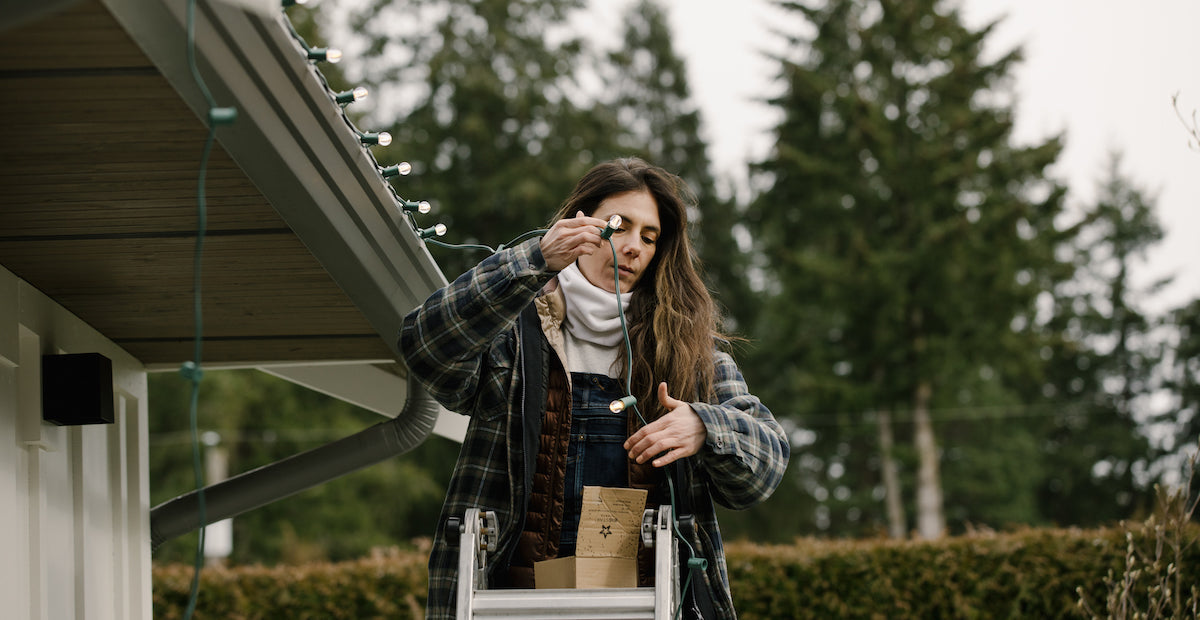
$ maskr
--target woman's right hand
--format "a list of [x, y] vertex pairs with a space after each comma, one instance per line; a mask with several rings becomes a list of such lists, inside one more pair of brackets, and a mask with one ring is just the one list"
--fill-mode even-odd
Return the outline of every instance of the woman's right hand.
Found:
[[540, 240], [540, 247], [548, 269], [555, 272], [561, 271], [577, 260], [580, 256], [590, 255], [602, 246], [600, 233], [606, 224], [604, 220], [586, 216], [580, 210], [574, 218], [564, 218], [556, 222]]

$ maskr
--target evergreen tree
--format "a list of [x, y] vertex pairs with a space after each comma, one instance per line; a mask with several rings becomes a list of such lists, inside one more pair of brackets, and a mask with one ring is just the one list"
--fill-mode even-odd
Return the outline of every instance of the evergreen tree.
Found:
[[607, 88], [601, 93], [603, 103], [622, 129], [617, 142], [627, 153], [639, 156], [680, 176], [696, 194], [698, 208], [690, 214], [693, 238], [711, 288], [715, 291], [718, 302], [730, 311], [731, 326], [746, 322], [750, 309], [745, 274], [745, 258], [734, 240], [733, 231], [741, 216], [733, 200], [719, 197], [706, 142], [702, 135], [700, 110], [692, 98], [685, 64], [674, 49], [666, 12], [657, 0], [639, 0], [628, 7], [622, 21], [625, 27], [621, 46], [607, 55], [607, 62], [599, 68]]
[[[1008, 76], [1021, 54], [1015, 50], [989, 61], [981, 53], [994, 23], [976, 31], [966, 28], [953, 4], [934, 0], [831, 0], [816, 8], [792, 1], [781, 4], [809, 22], [791, 42], [801, 58], [780, 58], [784, 93], [772, 102], [783, 110], [773, 153], [756, 167], [756, 185], [765, 188], [750, 207], [758, 245], [769, 271], [758, 335], [766, 344], [756, 356], [755, 371], [768, 380], [772, 402], [788, 402], [801, 411], [800, 423], [819, 436], [801, 470], [822, 506], [814, 523], [851, 531], [876, 527], [867, 515], [880, 513], [879, 500], [900, 490], [884, 488], [878, 445], [896, 444], [896, 467], [910, 470], [915, 459], [915, 508], [908, 508], [920, 535], [931, 538], [945, 532], [944, 503], [967, 506], [957, 518], [974, 518], [966, 498], [943, 497], [940, 450], [934, 429], [935, 413], [1017, 401], [1005, 384], [1009, 372], [1022, 372], [1038, 362], [1029, 356], [1036, 297], [1049, 281], [1062, 276], [1052, 249], [1062, 239], [1053, 222], [1062, 209], [1063, 189], [1045, 175], [1061, 149], [1057, 139], [1026, 147], [1013, 145]], [[879, 432], [881, 413], [912, 434], [910, 446]], [[968, 438], [978, 446], [997, 439], [990, 433]], [[1031, 496], [1031, 480], [1008, 491]], [[1030, 431], [1008, 425], [1005, 438]]]
[[1155, 376], [1162, 345], [1154, 335], [1153, 320], [1137, 307], [1137, 301], [1150, 296], [1169, 281], [1160, 281], [1143, 290], [1134, 286], [1132, 273], [1149, 248], [1162, 239], [1163, 232], [1154, 215], [1154, 200], [1121, 173], [1119, 155], [1113, 153], [1095, 205], [1086, 209], [1077, 227], [1079, 232], [1073, 254], [1077, 276], [1060, 286], [1056, 294], [1055, 315], [1046, 327], [1057, 335], [1050, 347], [1046, 382], [1038, 387], [1044, 400], [1061, 403], [1050, 418], [1044, 449], [1047, 475], [1039, 490], [1040, 511], [1052, 522], [1065, 525], [1095, 525], [1129, 517], [1139, 493], [1149, 502], [1145, 481], [1135, 480], [1135, 469], [1147, 470], [1154, 457], [1144, 429], [1153, 423], [1146, 406], [1155, 387]]
[[1174, 438], [1168, 450], [1190, 450], [1200, 436], [1200, 299], [1196, 299], [1174, 310], [1170, 316], [1170, 323], [1177, 331], [1177, 339], [1173, 347], [1171, 358], [1172, 362], [1166, 385], [1175, 394], [1175, 419], [1171, 421], [1174, 428]]

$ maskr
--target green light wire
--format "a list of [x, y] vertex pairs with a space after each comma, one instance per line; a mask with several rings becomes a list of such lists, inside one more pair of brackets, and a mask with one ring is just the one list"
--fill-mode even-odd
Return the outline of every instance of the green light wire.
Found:
[[194, 477], [197, 494], [199, 532], [195, 556], [194, 568], [184, 620], [189, 620], [194, 614], [198, 596], [200, 575], [203, 567], [203, 554], [205, 543], [205, 523], [207, 519], [204, 490], [204, 479], [198, 429], [198, 407], [199, 387], [203, 374], [201, 363], [203, 336], [202, 295], [202, 261], [204, 240], [207, 228], [206, 199], [205, 187], [208, 163], [214, 143], [218, 125], [232, 122], [236, 117], [236, 110], [232, 108], [218, 108], [198, 69], [195, 52], [195, 16], [196, 0], [188, 0], [186, 7], [186, 45], [188, 66], [195, 81], [208, 106], [208, 133], [202, 153], [198, 172], [196, 196], [197, 200], [197, 226], [193, 260], [193, 294], [194, 336], [193, 359], [181, 365], [180, 374], [191, 383], [189, 406], [189, 423], [192, 447]]
[[436, 246], [450, 249], [471, 250], [483, 250], [493, 254], [498, 251], [489, 246], [478, 244], [452, 244], [439, 241], [435, 239], [426, 239], [425, 242]]
[[548, 229], [537, 229], [523, 233], [506, 244], [501, 245], [497, 250], [498, 251], [514, 246], [530, 238], [541, 236], [543, 236], [548, 233]]
[[[544, 235], [549, 231], [545, 229], [538, 229], [529, 231], [520, 235], [511, 241], [496, 248], [480, 244], [452, 244], [433, 239], [426, 239], [425, 241], [436, 246], [450, 249], [471, 250], [483, 250], [493, 254], [514, 246], [530, 238]], [[414, 219], [410, 215], [410, 219], [413, 223], [414, 228], [417, 227]]]
[[[625, 317], [624, 308], [620, 298], [621, 292], [619, 276], [618, 258], [614, 242], [608, 239], [614, 262], [614, 285], [618, 311], [626, 350], [626, 362], [625, 385], [627, 394], [632, 395], [631, 381], [632, 371], [632, 349]], [[680, 530], [678, 524], [676, 493], [673, 476], [666, 474], [673, 516], [672, 527], [677, 537], [688, 548], [689, 554], [688, 569], [696, 559], [695, 550]], [[683, 598], [686, 593], [691, 581], [691, 570], [688, 570], [685, 582], [680, 592], [680, 601], [676, 610], [675, 618], [678, 619], [681, 615], [683, 607]], [[648, 424], [635, 401], [632, 408], [643, 428]], [[707, 561], [701, 560], [705, 565]]]

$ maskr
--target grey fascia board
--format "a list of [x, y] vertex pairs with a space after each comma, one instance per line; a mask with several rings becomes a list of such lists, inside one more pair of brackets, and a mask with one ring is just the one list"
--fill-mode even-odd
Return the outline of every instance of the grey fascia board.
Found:
[[[312, 64], [290, 33], [282, 9], [259, 12], [233, 2], [210, 0], [196, 6], [195, 46], [198, 66], [218, 106], [237, 107], [237, 122], [217, 129], [218, 140], [373, 326], [398, 358], [396, 338], [404, 315], [447, 281], [398, 206], [373, 157], [362, 146]], [[208, 106], [194, 80], [186, 60], [186, 3], [182, 0], [102, 0], [201, 120], [207, 125]]]

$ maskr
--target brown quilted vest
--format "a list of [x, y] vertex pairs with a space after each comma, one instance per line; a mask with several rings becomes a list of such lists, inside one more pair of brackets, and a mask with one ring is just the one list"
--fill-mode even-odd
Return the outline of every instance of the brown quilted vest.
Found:
[[[557, 557], [564, 512], [564, 482], [571, 427], [570, 403], [571, 398], [568, 374], [561, 360], [566, 358], [561, 328], [565, 312], [565, 299], [553, 280], [554, 286], [548, 292], [535, 300], [543, 331], [556, 354], [548, 356], [550, 366], [545, 414], [543, 418], [529, 507], [508, 574], [508, 587], [531, 588], [535, 587], [533, 566], [535, 562]], [[663, 502], [665, 493], [660, 492], [661, 471], [649, 465], [629, 461], [629, 487], [648, 489], [647, 507], [656, 507]], [[653, 585], [653, 553], [639, 545], [638, 561], [640, 586]], [[631, 435], [638, 426], [632, 415], [628, 431]]]

